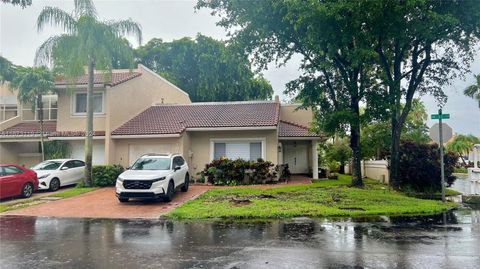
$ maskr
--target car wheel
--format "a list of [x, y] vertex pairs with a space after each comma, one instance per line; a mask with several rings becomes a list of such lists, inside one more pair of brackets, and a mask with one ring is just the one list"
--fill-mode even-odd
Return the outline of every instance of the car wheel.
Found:
[[129, 201], [129, 198], [122, 198], [120, 197], [118, 198], [119, 202], [124, 203]]
[[171, 202], [173, 198], [174, 194], [174, 185], [173, 181], [170, 181], [165, 198], [164, 199], [165, 202]]
[[60, 180], [58, 178], [54, 178], [50, 181], [49, 190], [52, 191], [57, 191], [60, 187]]
[[28, 198], [33, 194], [34, 188], [32, 183], [26, 183], [22, 188], [21, 196], [24, 198]]
[[189, 188], [189, 174], [187, 173], [185, 177], [184, 183], [182, 187], [181, 186], [181, 191], [183, 192], [187, 192]]

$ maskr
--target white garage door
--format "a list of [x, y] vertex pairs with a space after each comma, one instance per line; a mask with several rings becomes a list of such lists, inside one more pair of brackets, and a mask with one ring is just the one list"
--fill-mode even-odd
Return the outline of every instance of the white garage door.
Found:
[[[98, 141], [94, 140], [93, 143], [92, 161], [93, 165], [104, 165], [105, 163], [105, 147], [103, 141]], [[70, 158], [84, 160], [85, 156], [84, 149], [84, 141], [71, 141], [70, 143], [71, 147], [71, 151]]]
[[179, 147], [177, 143], [172, 143], [174, 144], [130, 144], [129, 147], [129, 165], [131, 165], [141, 156], [145, 154], [152, 153], [158, 153], [165, 154], [178, 153], [179, 151]]

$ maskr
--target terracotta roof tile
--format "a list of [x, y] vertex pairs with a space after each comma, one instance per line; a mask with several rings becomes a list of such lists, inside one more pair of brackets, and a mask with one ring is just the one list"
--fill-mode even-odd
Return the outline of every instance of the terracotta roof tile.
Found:
[[249, 102], [204, 103], [197, 103], [181, 105], [157, 105], [149, 108], [121, 126], [112, 132], [113, 135], [142, 135], [165, 134], [177, 134], [182, 132], [187, 128], [210, 128], [233, 127], [256, 127], [275, 126], [278, 124], [279, 110], [279, 104], [271, 101], [253, 101]]
[[319, 135], [309, 131], [308, 127], [300, 125], [295, 123], [284, 121], [280, 121], [279, 126], [279, 137], [319, 137]]
[[[23, 122], [16, 125], [6, 129], [2, 131], [0, 131], [0, 136], [12, 136], [19, 137], [38, 136], [40, 133], [40, 123], [36, 122]], [[55, 122], [48, 121], [44, 122], [44, 135], [48, 135], [56, 131], [56, 122]]]
[[[131, 71], [133, 72], [116, 72], [112, 73], [110, 79], [107, 81], [105, 81], [107, 75], [99, 73], [94, 74], [94, 84], [103, 84], [111, 86], [115, 86], [119, 84], [123, 83], [137, 77], [141, 76], [141, 73]], [[79, 77], [78, 76], [76, 85], [84, 85], [88, 84], [88, 75], [83, 75]], [[66, 85], [71, 85], [70, 81], [66, 80], [66, 79], [62, 77], [57, 79], [55, 83], [57, 86]]]

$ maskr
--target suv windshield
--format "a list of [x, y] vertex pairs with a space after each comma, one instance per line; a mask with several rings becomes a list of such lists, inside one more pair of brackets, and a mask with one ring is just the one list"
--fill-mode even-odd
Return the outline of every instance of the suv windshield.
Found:
[[46, 161], [39, 164], [38, 164], [31, 169], [35, 170], [55, 170], [59, 168], [62, 163], [61, 161]]
[[170, 168], [170, 158], [140, 158], [132, 165], [131, 170], [169, 170]]

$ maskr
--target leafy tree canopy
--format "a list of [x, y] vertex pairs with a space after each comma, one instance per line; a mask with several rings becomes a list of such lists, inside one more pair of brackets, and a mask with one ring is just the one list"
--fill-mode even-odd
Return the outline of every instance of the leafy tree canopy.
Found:
[[[369, 158], [380, 159], [384, 158], [385, 151], [389, 151], [391, 144], [391, 122], [385, 120], [362, 126], [362, 137], [361, 141], [362, 151], [363, 158]], [[419, 99], [413, 99], [412, 109], [407, 118], [405, 123], [405, 127], [402, 129], [401, 140], [405, 141], [409, 141], [421, 144], [428, 143], [430, 140], [428, 132], [428, 127], [426, 124], [428, 116], [424, 103]]]
[[230, 101], [264, 99], [270, 99], [273, 91], [269, 82], [260, 75], [252, 72], [251, 65], [246, 55], [220, 41], [199, 34], [194, 40], [187, 37], [169, 42], [165, 42], [157, 38], [152, 39], [145, 45], [136, 50], [138, 61], [174, 83], [189, 94], [192, 101]]

